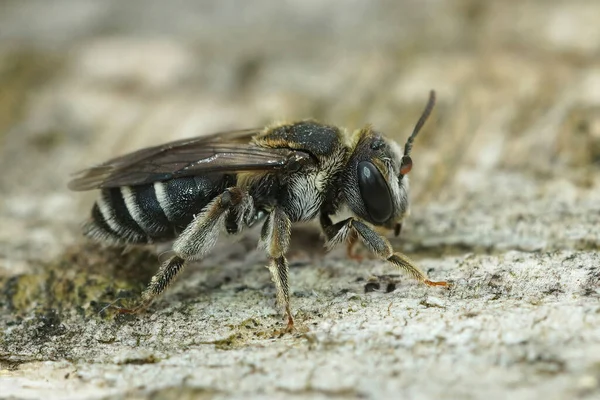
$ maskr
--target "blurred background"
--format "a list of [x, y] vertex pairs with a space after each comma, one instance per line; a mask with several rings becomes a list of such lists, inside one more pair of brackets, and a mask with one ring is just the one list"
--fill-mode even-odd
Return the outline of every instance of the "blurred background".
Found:
[[[537, 324], [527, 319], [513, 331], [510, 323], [497, 327], [460, 314], [491, 292], [516, 302], [492, 319], [508, 321], [543, 295], [583, 293], [598, 299], [597, 255], [600, 239], [600, 0], [252, 0], [99, 1], [93, 0], [0, 0], [0, 283], [6, 299], [0, 309], [13, 335], [0, 344], [12, 354], [36, 354], [37, 359], [83, 359], [111, 354], [109, 348], [74, 354], [79, 347], [62, 335], [62, 354], [26, 335], [33, 329], [20, 318], [54, 328], [69, 316], [72, 331], [86, 320], [73, 317], [73, 304], [86, 308], [97, 293], [58, 301], [58, 291], [47, 294], [48, 270], [55, 276], [69, 276], [64, 287], [96, 288], [91, 281], [77, 281], [77, 269], [94, 272], [97, 286], [105, 288], [121, 265], [115, 254], [89, 267], [81, 257], [79, 224], [87, 217], [96, 193], [70, 193], [65, 186], [71, 173], [140, 147], [223, 130], [261, 126], [275, 121], [314, 118], [354, 130], [368, 124], [403, 143], [422, 111], [430, 89], [437, 90], [438, 104], [414, 146], [411, 179], [412, 214], [395, 246], [420, 260], [436, 278], [470, 282], [465, 291], [448, 295], [456, 310], [434, 304], [425, 312], [459, 316], [438, 332], [456, 346], [443, 359], [420, 354], [416, 369], [376, 354], [388, 372], [401, 365], [402, 388], [460, 395], [463, 388], [450, 386], [461, 373], [455, 364], [488, 338], [507, 337], [506, 343], [492, 338], [487, 344], [507, 356], [495, 358], [476, 352], [464, 377], [478, 378], [479, 391], [516, 382], [536, 390], [520, 394], [571, 394], [600, 387], [593, 351], [600, 339], [590, 334], [576, 350], [588, 358], [585, 363], [561, 356], [546, 363], [546, 355], [561, 348], [592, 322], [553, 319], [561, 328], [574, 330], [551, 339], [551, 333], [525, 335]], [[390, 273], [379, 263], [366, 261], [368, 267], [338, 268], [343, 250], [326, 262], [328, 272], [314, 277], [308, 268], [293, 270], [294, 283], [307, 319], [322, 324], [322, 304], [336, 304], [336, 293], [359, 291], [371, 272]], [[245, 275], [238, 270], [232, 279], [215, 272], [225, 259], [216, 254], [206, 265], [215, 267], [213, 285], [225, 291], [209, 294], [209, 301], [246, 302], [242, 309], [254, 316], [256, 303], [273, 312], [270, 281], [259, 259]], [[180, 345], [178, 332], [171, 343], [153, 335], [165, 326], [194, 329], [193, 335], [222, 333], [241, 316], [232, 312], [211, 323], [169, 320], [146, 321], [152, 339], [151, 345], [167, 353]], [[177, 283], [162, 309], [180, 299], [197, 299], [198, 288]], [[251, 300], [227, 285], [230, 280], [251, 286], [258, 282], [264, 285]], [[366, 365], [343, 374], [376, 381], [387, 376]], [[560, 252], [579, 252], [586, 257], [567, 279], [561, 269], [577, 262]], [[381, 349], [396, 349], [409, 332], [389, 334]], [[569, 370], [575, 377], [544, 386], [546, 377]], [[344, 321], [347, 306], [344, 300], [327, 321]], [[577, 386], [586, 364], [593, 380], [583, 380], [583, 391], [567, 391]], [[365, 313], [374, 327], [384, 300]], [[461, 342], [458, 338], [472, 326], [487, 330]], [[425, 289], [408, 289], [400, 294], [418, 302]], [[429, 366], [439, 385], [416, 373]], [[144, 263], [148, 270], [137, 293], [157, 263], [152, 256]], [[36, 314], [50, 302], [59, 314]], [[428, 336], [435, 325], [429, 320], [418, 333]], [[199, 270], [190, 273], [193, 282], [207, 281]], [[533, 353], [543, 360], [521, 368]], [[582, 307], [573, 305], [564, 315], [577, 316]], [[378, 344], [377, 332], [363, 342]], [[94, 342], [96, 331], [80, 337]], [[529, 376], [541, 364], [540, 375]], [[381, 332], [391, 325], [382, 321]]]
[[0, 1], [0, 187], [2, 197], [0, 241], [5, 259], [15, 243], [40, 256], [61, 248], [55, 242], [71, 242], [78, 221], [85, 217], [95, 194], [72, 194], [64, 189], [70, 173], [126, 151], [170, 140], [228, 129], [260, 126], [274, 121], [312, 117], [353, 130], [369, 123], [403, 143], [423, 106], [430, 88], [438, 91], [438, 107], [415, 147], [413, 179], [413, 211], [432, 201], [445, 209], [470, 207], [471, 192], [479, 192], [490, 210], [519, 202], [522, 195], [534, 201], [541, 179], [558, 191], [551, 196], [577, 196], [596, 186], [600, 159], [600, 25], [595, 21], [600, 9], [598, 1], [356, 0], [302, 1], [139, 1]]

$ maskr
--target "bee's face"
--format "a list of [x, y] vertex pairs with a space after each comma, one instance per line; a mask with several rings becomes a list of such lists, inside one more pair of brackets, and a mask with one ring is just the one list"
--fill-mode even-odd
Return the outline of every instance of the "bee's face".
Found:
[[395, 229], [407, 213], [409, 205], [408, 196], [408, 179], [406, 175], [410, 170], [412, 162], [408, 156], [404, 157], [399, 145], [367, 127], [357, 133], [355, 147], [348, 164], [344, 191], [350, 210], [359, 217], [375, 225], [391, 229]]

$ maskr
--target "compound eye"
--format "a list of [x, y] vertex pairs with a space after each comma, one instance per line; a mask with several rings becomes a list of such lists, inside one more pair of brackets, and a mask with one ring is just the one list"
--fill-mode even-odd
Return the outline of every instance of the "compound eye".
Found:
[[372, 162], [363, 161], [358, 164], [358, 182], [361, 195], [367, 211], [373, 222], [377, 223], [381, 223], [385, 222], [391, 218], [393, 211], [393, 205], [390, 190], [383, 176]]
[[402, 159], [402, 163], [400, 169], [400, 173], [401, 175], [405, 175], [409, 173], [411, 171], [412, 167], [412, 160], [410, 156], [404, 156]]

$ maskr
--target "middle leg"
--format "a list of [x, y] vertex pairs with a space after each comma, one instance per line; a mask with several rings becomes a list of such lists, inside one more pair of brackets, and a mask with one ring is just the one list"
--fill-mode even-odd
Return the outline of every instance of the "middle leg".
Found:
[[285, 256], [289, 247], [291, 232], [291, 221], [287, 214], [276, 206], [269, 214], [262, 228], [261, 237], [261, 242], [268, 254], [270, 259], [268, 267], [273, 281], [276, 287], [278, 305], [284, 309], [288, 319], [287, 330], [292, 331], [294, 324], [293, 317], [291, 311], [290, 304], [288, 275], [289, 269], [288, 262]]

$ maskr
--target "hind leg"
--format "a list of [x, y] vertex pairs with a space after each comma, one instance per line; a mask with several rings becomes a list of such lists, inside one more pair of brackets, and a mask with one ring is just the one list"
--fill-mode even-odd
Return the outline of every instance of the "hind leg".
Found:
[[231, 209], [241, 208], [237, 212], [243, 217], [251, 206], [248, 195], [238, 188], [229, 188], [209, 203], [205, 208], [186, 228], [174, 243], [173, 248], [175, 255], [165, 262], [153, 277], [143, 294], [139, 305], [132, 309], [120, 309], [121, 312], [130, 313], [141, 311], [148, 307], [175, 279], [183, 269], [188, 260], [200, 260], [213, 249], [218, 239], [220, 231], [224, 225], [225, 219]]

